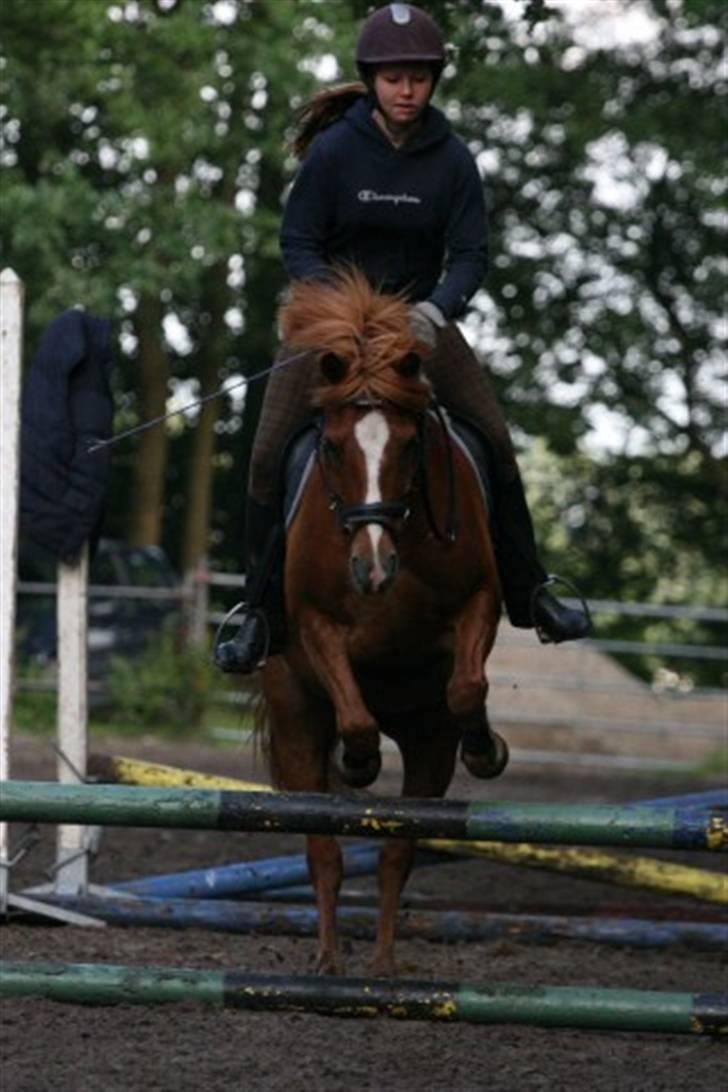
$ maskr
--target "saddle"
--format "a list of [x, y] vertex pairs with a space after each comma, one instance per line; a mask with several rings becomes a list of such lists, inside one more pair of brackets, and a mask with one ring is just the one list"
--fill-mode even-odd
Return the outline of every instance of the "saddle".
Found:
[[[296, 515], [304, 489], [315, 465], [318, 430], [316, 419], [294, 435], [285, 450], [283, 458], [283, 519], [287, 531]], [[492, 473], [489, 466], [490, 455], [488, 442], [475, 427], [461, 418], [443, 412], [442, 416], [446, 424], [451, 442], [458, 447], [473, 468], [480, 487], [484, 505], [489, 513], [493, 511]]]

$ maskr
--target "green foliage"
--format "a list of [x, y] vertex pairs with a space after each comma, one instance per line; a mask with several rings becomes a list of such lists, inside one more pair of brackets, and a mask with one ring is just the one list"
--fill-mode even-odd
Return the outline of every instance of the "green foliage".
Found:
[[[569, 22], [570, 6], [525, 0], [516, 8], [496, 0], [430, 0], [453, 48], [437, 99], [481, 163], [492, 214], [491, 272], [467, 325], [490, 366], [527, 461], [539, 527], [552, 568], [566, 570], [593, 597], [717, 603], [726, 591], [719, 578], [724, 546], [719, 516], [728, 485], [719, 445], [722, 427], [721, 339], [726, 269], [720, 61], [725, 45], [724, 0], [645, 0], [653, 34], [642, 42], [600, 43], [592, 37], [599, 18]], [[106, 3], [87, 0], [37, 0], [0, 4], [0, 158], [2, 198], [0, 265], [12, 265], [26, 283], [28, 346], [55, 313], [78, 302], [117, 319], [122, 336], [118, 385], [119, 428], [143, 417], [136, 305], [142, 292], [162, 299], [165, 313], [185, 325], [188, 349], [167, 354], [173, 379], [196, 381], [212, 357], [218, 381], [265, 368], [275, 344], [275, 306], [283, 283], [277, 238], [282, 199], [294, 166], [285, 149], [294, 107], [317, 87], [322, 57], [336, 58], [330, 79], [351, 78], [358, 22], [372, 6], [367, 0], [255, 0]], [[239, 568], [246, 464], [262, 391], [250, 389], [244, 416], [233, 398], [224, 399], [218, 424], [209, 547], [216, 565]], [[189, 494], [187, 474], [194, 420], [170, 434], [164, 539], [175, 560]], [[134, 442], [116, 449], [109, 529], [123, 536], [134, 500], [129, 491]], [[218, 311], [236, 320], [211, 321]]]
[[16, 689], [13, 698], [13, 729], [24, 732], [46, 734], [54, 731], [56, 723], [57, 698], [52, 679], [49, 686], [48, 670], [29, 661], [16, 666], [16, 678], [23, 680], [23, 686]]
[[133, 659], [114, 657], [105, 683], [108, 702], [109, 721], [140, 731], [168, 731], [181, 736], [198, 729], [208, 706], [213, 687], [221, 688], [219, 673], [211, 665], [208, 650], [199, 648], [182, 648], [172, 633], [166, 633], [151, 642], [143, 655]]
[[[695, 476], [690, 457], [652, 459], [627, 457], [596, 461], [580, 456], [558, 457], [540, 441], [522, 459], [532, 509], [547, 568], [569, 575], [595, 599], [621, 599], [666, 605], [695, 604], [714, 606], [728, 602], [728, 582], [723, 561], [728, 549], [728, 531], [710, 483]], [[718, 647], [726, 644], [726, 625], [688, 619], [658, 619], [598, 614], [599, 637], [646, 642]], [[653, 655], [621, 657], [626, 666], [651, 682], [668, 670], [680, 686], [720, 686], [728, 683], [723, 662], [686, 658], [676, 661]]]

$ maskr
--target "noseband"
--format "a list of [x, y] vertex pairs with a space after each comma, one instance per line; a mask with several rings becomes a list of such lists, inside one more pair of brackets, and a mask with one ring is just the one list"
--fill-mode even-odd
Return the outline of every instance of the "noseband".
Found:
[[[442, 541], [452, 543], [456, 537], [456, 505], [452, 446], [447, 425], [439, 406], [434, 402], [432, 409], [441, 427], [446, 440], [448, 487], [448, 508], [446, 528], [442, 531], [435, 518], [431, 501], [425, 461], [425, 432], [426, 412], [417, 415], [417, 467], [408, 491], [401, 500], [386, 502], [382, 501], [350, 505], [346, 504], [340, 494], [333, 489], [327, 475], [324, 454], [322, 450], [323, 431], [319, 424], [316, 448], [316, 459], [321, 472], [323, 484], [329, 499], [329, 509], [334, 512], [339, 527], [347, 534], [353, 534], [357, 528], [369, 524], [375, 524], [385, 528], [396, 542], [402, 524], [407, 521], [411, 513], [410, 497], [417, 483], [421, 485], [425, 511], [428, 523], [436, 538]], [[380, 401], [368, 401], [356, 404], [368, 408], [375, 408], [384, 404]]]
[[[407, 520], [410, 514], [410, 505], [406, 499], [388, 502], [374, 502], [351, 505], [346, 504], [340, 494], [333, 489], [327, 476], [325, 458], [322, 450], [323, 430], [319, 427], [316, 449], [316, 458], [321, 471], [324, 486], [329, 498], [329, 508], [335, 514], [339, 527], [347, 534], [353, 534], [358, 527], [370, 524], [376, 524], [385, 528], [395, 541], [401, 524]], [[381, 401], [368, 399], [354, 404], [367, 409], [373, 409], [384, 405]], [[420, 426], [418, 422], [418, 448], [421, 448]], [[406, 495], [410, 495], [412, 486]]]

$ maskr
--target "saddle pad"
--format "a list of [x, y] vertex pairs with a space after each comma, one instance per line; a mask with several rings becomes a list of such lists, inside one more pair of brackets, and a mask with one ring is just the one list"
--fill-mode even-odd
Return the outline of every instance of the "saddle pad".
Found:
[[[284, 523], [287, 531], [296, 515], [303, 492], [316, 461], [317, 427], [312, 424], [297, 434], [289, 444], [284, 457]], [[443, 414], [453, 443], [457, 445], [473, 469], [480, 485], [484, 504], [488, 511], [492, 513], [492, 495], [488, 465], [488, 455], [485, 442], [474, 428], [463, 421]]]
[[492, 519], [493, 507], [492, 480], [489, 465], [489, 451], [487, 443], [478, 430], [463, 420], [445, 414], [451, 438], [462, 452], [472, 467], [480, 486], [485, 507]]
[[316, 460], [317, 427], [310, 425], [296, 435], [288, 445], [284, 457], [284, 505], [283, 512], [286, 531], [288, 530], [297, 512], [303, 492]]

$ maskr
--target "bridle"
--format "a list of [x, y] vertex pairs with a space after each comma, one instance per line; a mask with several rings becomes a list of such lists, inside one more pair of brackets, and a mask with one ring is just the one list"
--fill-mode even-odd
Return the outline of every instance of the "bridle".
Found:
[[[375, 524], [385, 528], [396, 543], [402, 526], [411, 516], [413, 495], [418, 485], [421, 491], [427, 522], [434, 536], [441, 541], [453, 544], [457, 535], [456, 493], [452, 442], [445, 418], [438, 404], [434, 401], [428, 410], [417, 414], [417, 465], [408, 489], [399, 500], [373, 502], [347, 505], [341, 495], [332, 486], [327, 472], [326, 457], [323, 448], [324, 435], [321, 420], [317, 423], [316, 459], [330, 507], [342, 532], [351, 535], [362, 525]], [[445, 530], [439, 525], [434, 512], [427, 473], [426, 448], [426, 430], [429, 412], [435, 417], [441, 428], [445, 442], [448, 500]], [[383, 400], [365, 399], [350, 403], [358, 407], [369, 409], [381, 408], [386, 404]]]

